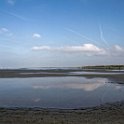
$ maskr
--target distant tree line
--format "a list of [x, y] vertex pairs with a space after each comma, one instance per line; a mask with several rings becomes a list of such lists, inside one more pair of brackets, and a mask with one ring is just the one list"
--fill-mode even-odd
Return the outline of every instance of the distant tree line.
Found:
[[109, 70], [124, 70], [124, 65], [100, 65], [96, 66], [84, 66], [81, 68], [86, 69], [96, 69]]

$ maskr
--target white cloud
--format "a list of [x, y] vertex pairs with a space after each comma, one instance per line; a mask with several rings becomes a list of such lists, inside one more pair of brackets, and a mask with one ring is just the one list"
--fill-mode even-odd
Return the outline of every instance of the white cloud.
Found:
[[14, 5], [16, 1], [17, 0], [7, 0], [7, 3], [11, 5]]
[[1, 28], [0, 31], [2, 33], [10, 31], [6, 28]]
[[31, 36], [36, 39], [42, 38], [41, 37], [41, 35], [37, 33], [35, 33]]
[[104, 50], [92, 44], [84, 44], [81, 46], [73, 46], [65, 47], [64, 50], [68, 52], [100, 52], [100, 53], [104, 51]]
[[124, 48], [123, 48], [118, 45], [114, 45], [114, 49], [117, 51], [122, 52], [124, 51]]
[[120, 45], [114, 45], [110, 50], [110, 55], [113, 56], [124, 56], [124, 48], [119, 46]]
[[8, 28], [3, 27], [1, 28], [0, 29], [0, 35], [1, 35], [10, 37], [14, 34], [7, 29]]
[[119, 46], [120, 45], [115, 45], [111, 47], [107, 48], [101, 48], [93, 44], [92, 44], [88, 43], [90, 44], [85, 44], [78, 46], [69, 46], [59, 47], [43, 46], [34, 46], [32, 49], [32, 50], [37, 51], [44, 51], [57, 52], [72, 53], [78, 53], [89, 56], [95, 56], [102, 55], [106, 56], [104, 55], [109, 56], [124, 56], [124, 48]]
[[35, 46], [31, 49], [36, 50], [51, 50], [51, 47], [47, 46]]
[[72, 46], [58, 47], [43, 46], [35, 46], [31, 49], [33, 50], [40, 51], [46, 50], [44, 51], [57, 51], [71, 53], [82, 53], [88, 55], [102, 55], [106, 54], [106, 51], [102, 48], [100, 48], [92, 44], [84, 44], [81, 46]]

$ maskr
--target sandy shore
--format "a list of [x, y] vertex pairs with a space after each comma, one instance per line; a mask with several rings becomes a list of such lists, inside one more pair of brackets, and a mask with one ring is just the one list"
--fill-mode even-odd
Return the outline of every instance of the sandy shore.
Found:
[[124, 103], [117, 103], [113, 104], [107, 104], [102, 106], [90, 108], [80, 109], [67, 110], [51, 109], [42, 109], [38, 108], [30, 109], [32, 108], [27, 109], [21, 108], [7, 108], [9, 109], [1, 108], [0, 111], [0, 124], [124, 124]]

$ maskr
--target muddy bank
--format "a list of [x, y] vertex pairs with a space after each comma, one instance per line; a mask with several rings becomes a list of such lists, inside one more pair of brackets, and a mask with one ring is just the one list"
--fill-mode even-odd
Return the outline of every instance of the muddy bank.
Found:
[[31, 108], [27, 109], [23, 108], [1, 108], [0, 111], [0, 123], [3, 124], [123, 124], [124, 122], [124, 103], [117, 103], [113, 104], [107, 104], [102, 106], [90, 108], [78, 109], [67, 110], [53, 109], [49, 109]]
[[114, 77], [117, 76], [120, 78], [121, 77], [123, 77], [124, 73], [124, 71], [115, 71], [117, 72], [109, 71], [105, 71], [101, 70], [101, 71], [96, 70], [92, 71], [84, 70], [86, 71], [82, 70], [58, 70], [60, 69], [56, 70], [21, 70], [15, 69], [17, 70], [0, 70], [0, 78], [15, 77], [36, 77], [51, 76], [83, 76], [92, 77], [99, 76], [103, 77], [110, 76]]
[[[56, 77], [71, 76], [81, 76], [87, 78], [106, 78], [110, 79], [110, 82], [106, 82], [109, 83], [113, 83], [124, 84], [124, 72], [120, 72], [104, 71], [89, 71], [89, 74], [87, 70], [86, 74], [85, 71], [79, 70], [0, 70], [0, 78], [22, 78], [37, 77]], [[77, 73], [80, 71], [81, 71], [81, 73]]]

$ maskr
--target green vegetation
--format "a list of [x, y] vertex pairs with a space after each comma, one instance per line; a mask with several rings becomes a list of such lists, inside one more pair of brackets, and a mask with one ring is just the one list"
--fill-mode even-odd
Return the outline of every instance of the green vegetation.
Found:
[[101, 65], [97, 66], [84, 66], [81, 68], [86, 69], [94, 69], [107, 70], [124, 70], [124, 65]]

